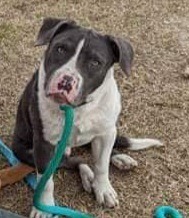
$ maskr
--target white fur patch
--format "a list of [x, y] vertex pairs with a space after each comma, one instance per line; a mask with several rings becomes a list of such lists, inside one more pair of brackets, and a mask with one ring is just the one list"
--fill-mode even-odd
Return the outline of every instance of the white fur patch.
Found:
[[[54, 200], [54, 195], [53, 197], [54, 191], [54, 184], [52, 176], [48, 181], [44, 190], [41, 196], [40, 202], [46, 205], [50, 205], [53, 206], [55, 205]], [[48, 213], [43, 213], [45, 212], [40, 211], [34, 207], [33, 207], [31, 212], [30, 214], [30, 218], [37, 218], [35, 217], [44, 218], [49, 218], [53, 217], [53, 215]], [[42, 175], [38, 174], [37, 177], [38, 182], [41, 179]], [[57, 216], [55, 217], [57, 218]]]
[[110, 69], [106, 76], [106, 77], [103, 83], [96, 91], [89, 95], [87, 99], [88, 103], [80, 107], [76, 108], [75, 113], [76, 118], [75, 121], [75, 125], [78, 131], [77, 135], [75, 140], [78, 147], [79, 146], [85, 144], [92, 141], [96, 136], [103, 135], [105, 134], [113, 128], [114, 128], [121, 109], [120, 99], [120, 95], [118, 91], [117, 86], [113, 74], [113, 69]]
[[39, 108], [40, 116], [42, 121], [43, 129], [43, 133], [45, 140], [49, 141], [51, 144], [56, 145], [56, 144], [60, 139], [61, 136], [60, 135], [62, 131], [63, 116], [63, 112], [59, 109], [59, 105], [52, 101], [51, 99], [47, 98], [45, 92], [44, 87], [45, 77], [44, 60], [42, 60], [41, 65], [39, 71], [39, 77], [38, 90], [39, 88], [38, 94]]
[[90, 193], [91, 193], [92, 189], [92, 183], [94, 178], [94, 174], [90, 167], [86, 164], [80, 164], [79, 168], [80, 174], [80, 175], [82, 182], [83, 187], [85, 190], [86, 191]]
[[116, 206], [120, 204], [119, 203], [118, 197], [116, 192], [112, 186], [108, 178], [106, 177], [100, 179], [104, 179], [100, 181], [98, 179], [94, 179], [94, 181], [92, 185], [95, 195], [97, 202], [102, 205], [103, 204], [107, 207], [111, 208]]
[[111, 153], [113, 148], [115, 139], [117, 134], [116, 128], [114, 127], [115, 128], [110, 131], [109, 129], [106, 134], [100, 135], [93, 140], [92, 145], [92, 150], [94, 161], [94, 176], [95, 174], [94, 180], [92, 185], [94, 192], [94, 193], [99, 204], [103, 204], [107, 207], [114, 207], [119, 204], [119, 202], [117, 198], [117, 194], [113, 187], [112, 186], [109, 180], [109, 165]]
[[129, 138], [129, 141], [131, 145], [128, 149], [131, 150], [140, 150], [149, 148], [154, 146], [158, 147], [163, 146], [163, 143], [158, 140], [154, 139], [147, 138], [143, 139], [139, 139]]
[[122, 170], [130, 170], [135, 167], [138, 166], [137, 160], [136, 162], [133, 158], [132, 158], [129, 156], [125, 154], [115, 154], [117, 155], [113, 155], [111, 158], [111, 160], [112, 164], [113, 164], [118, 168]]
[[[47, 180], [46, 186], [41, 196], [41, 197], [40, 201], [45, 204], [50, 205], [54, 205], [54, 195], [53, 197], [54, 191], [54, 185], [53, 178], [52, 175], [48, 181]], [[37, 180], [39, 181], [41, 179], [42, 175], [40, 174], [37, 175]]]

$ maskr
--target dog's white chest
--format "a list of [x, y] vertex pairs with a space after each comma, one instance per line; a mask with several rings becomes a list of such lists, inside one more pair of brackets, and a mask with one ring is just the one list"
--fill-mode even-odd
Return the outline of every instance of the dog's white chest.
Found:
[[75, 118], [75, 127], [74, 125], [75, 130], [73, 134], [73, 138], [72, 143], [74, 143], [70, 146], [80, 146], [88, 143], [92, 141], [95, 136], [101, 134], [104, 130], [104, 126], [102, 122], [103, 120], [104, 119], [100, 120], [100, 117], [97, 115], [98, 111], [92, 110], [89, 113], [86, 109], [81, 110], [80, 109], [75, 112], [76, 117]]
[[[102, 132], [106, 130], [106, 125], [108, 125], [109, 124], [105, 122], [102, 112], [98, 111], [98, 109], [95, 110], [91, 109], [90, 111], [86, 110], [84, 108], [82, 109], [77, 109], [75, 110], [74, 125], [72, 130], [72, 134], [69, 146], [72, 147], [80, 146], [88, 143], [91, 142], [94, 137], [98, 135], [104, 133]], [[43, 106], [40, 106], [42, 122], [43, 124], [43, 132], [45, 140], [49, 141], [52, 145], [56, 145], [60, 139], [63, 131], [64, 121], [65, 120], [64, 113], [58, 109], [56, 110], [50, 110], [49, 106], [48, 109], [49, 110], [45, 110], [44, 102], [43, 101]]]

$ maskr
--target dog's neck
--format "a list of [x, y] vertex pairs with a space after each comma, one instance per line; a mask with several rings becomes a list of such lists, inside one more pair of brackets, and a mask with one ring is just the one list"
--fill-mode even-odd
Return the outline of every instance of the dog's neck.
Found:
[[[95, 105], [104, 98], [110, 90], [111, 89], [111, 85], [114, 80], [114, 69], [112, 66], [108, 71], [105, 78], [103, 82], [94, 92], [87, 96], [86, 101], [86, 103], [80, 107], [84, 107], [88, 105], [88, 104], [92, 104], [94, 103]], [[39, 103], [42, 102], [47, 102], [45, 103], [51, 107], [49, 108], [59, 109], [59, 104], [55, 102], [51, 99], [46, 96], [44, 87], [45, 81], [45, 77], [46, 75], [44, 65], [44, 58], [43, 58], [40, 65], [39, 72], [38, 87], [38, 91]]]

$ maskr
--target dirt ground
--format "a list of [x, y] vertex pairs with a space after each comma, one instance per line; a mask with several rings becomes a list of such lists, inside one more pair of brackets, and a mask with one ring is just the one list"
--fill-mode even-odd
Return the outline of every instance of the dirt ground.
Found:
[[[122, 96], [122, 112], [118, 125], [120, 134], [136, 137], [151, 137], [161, 139], [166, 147], [160, 148], [153, 148], [145, 151], [135, 152], [125, 151], [138, 161], [139, 165], [135, 170], [127, 172], [117, 170], [111, 166], [110, 175], [111, 181], [119, 196], [120, 204], [119, 208], [113, 209], [105, 209], [97, 205], [93, 195], [84, 192], [77, 173], [61, 170], [56, 177], [55, 194], [56, 200], [61, 204], [65, 204], [100, 217], [127, 218], [151, 218], [155, 207], [162, 204], [175, 206], [181, 210], [184, 214], [189, 216], [189, 149], [188, 145], [189, 135], [189, 70], [186, 70], [189, 63], [189, 0], [134, 0], [130, 1], [122, 0], [118, 1], [114, 0], [85, 0], [0, 0], [0, 136], [6, 143], [10, 145], [15, 118], [16, 109], [19, 97], [38, 64], [44, 48], [34, 48], [35, 38], [43, 17], [51, 16], [72, 18], [87, 27], [92, 27], [102, 32], [127, 38], [132, 42], [135, 52], [135, 59], [131, 76], [128, 80], [117, 66], [116, 69], [116, 76]], [[23, 181], [13, 185], [9, 186], [0, 191], [0, 207], [28, 216], [32, 202], [32, 192]], [[90, 151], [81, 149], [80, 153], [84, 153], [85, 158], [90, 158]], [[6, 167], [6, 163], [1, 156], [0, 168]]]

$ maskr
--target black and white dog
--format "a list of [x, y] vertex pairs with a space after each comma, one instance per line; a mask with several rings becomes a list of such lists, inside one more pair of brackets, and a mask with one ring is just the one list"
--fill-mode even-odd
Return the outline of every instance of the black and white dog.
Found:
[[[60, 138], [62, 131], [62, 123], [64, 120], [64, 114], [59, 108], [60, 104], [67, 104], [75, 106], [75, 118], [72, 139], [63, 162], [64, 167], [75, 167], [79, 169], [83, 186], [86, 191], [90, 192], [93, 190], [99, 204], [103, 204], [108, 207], [115, 207], [118, 203], [117, 195], [109, 180], [109, 167], [110, 159], [118, 168], [127, 168], [138, 164], [137, 162], [128, 156], [123, 154], [111, 155], [116, 138], [117, 133], [116, 128], [116, 124], [121, 108], [121, 101], [120, 96], [114, 76], [114, 71], [113, 67], [114, 63], [118, 63], [125, 74], [129, 74], [133, 58], [133, 50], [131, 45], [125, 40], [108, 35], [102, 35], [92, 30], [81, 27], [74, 22], [61, 19], [46, 18], [39, 32], [36, 45], [48, 45], [41, 62], [39, 69], [28, 84], [21, 98], [18, 108], [17, 117], [13, 141], [13, 151], [20, 160], [37, 168], [38, 176], [39, 180], [52, 156], [55, 147]], [[70, 157], [71, 147], [76, 147], [91, 143], [94, 162], [94, 166], [92, 170], [88, 165], [73, 157]], [[148, 139], [125, 139], [124, 142], [128, 145], [130, 149], [136, 150], [156, 145], [162, 145], [158, 140]], [[54, 205], [53, 191], [54, 189], [53, 177], [48, 182], [41, 200], [44, 204]], [[51, 215], [43, 213], [33, 207], [30, 217], [42, 218], [51, 217]]]

